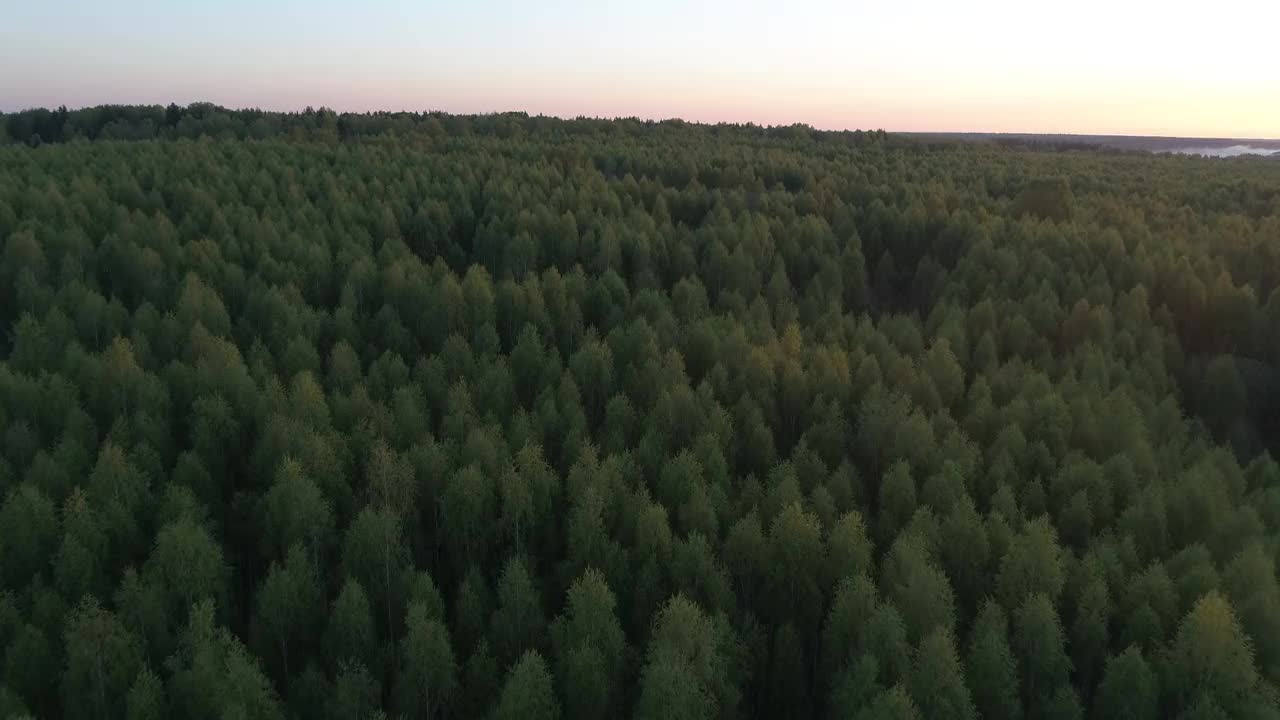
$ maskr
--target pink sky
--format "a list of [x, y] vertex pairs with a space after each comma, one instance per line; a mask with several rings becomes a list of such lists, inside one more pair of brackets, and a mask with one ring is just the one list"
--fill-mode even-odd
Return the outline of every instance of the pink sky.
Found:
[[632, 4], [553, 0], [535, 4], [493, 0], [447, 3], [436, 0], [371, 0], [356, 7], [336, 0], [235, 0], [203, 1], [131, 0], [105, 5], [84, 0], [19, 3], [0, 25], [0, 111], [39, 106], [210, 101], [233, 107], [444, 110], [452, 112], [523, 111], [562, 116], [630, 116], [771, 124], [807, 123], [820, 128], [883, 128], [891, 130], [1043, 132], [1280, 138], [1280, 1], [1254, 0], [1075, 0], [1067, 5], [1006, 0], [868, 2], [863, 0], [702, 0], [653, 0]]

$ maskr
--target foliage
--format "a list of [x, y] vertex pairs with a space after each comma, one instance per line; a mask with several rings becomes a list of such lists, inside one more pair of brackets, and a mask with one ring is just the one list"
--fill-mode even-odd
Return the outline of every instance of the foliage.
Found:
[[200, 105], [29, 111], [0, 117], [0, 468], [0, 715], [51, 717], [1000, 717], [1275, 717], [1280, 679], [1280, 465], [1280, 164], [1260, 159], [1222, 160], [925, 142], [876, 133], [495, 115], [271, 113]]

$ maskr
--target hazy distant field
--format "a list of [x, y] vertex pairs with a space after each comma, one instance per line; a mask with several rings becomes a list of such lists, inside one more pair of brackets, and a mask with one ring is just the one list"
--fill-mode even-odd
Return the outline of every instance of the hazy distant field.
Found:
[[1064, 148], [1108, 148], [1118, 150], [1202, 155], [1216, 157], [1237, 157], [1247, 155], [1267, 155], [1280, 154], [1280, 140], [1234, 138], [1198, 138], [1047, 134], [961, 133], [919, 133], [911, 135], [928, 139], [939, 139], [994, 143], [1004, 145], [1058, 146]]
[[1166, 152], [1190, 155], [1201, 155], [1213, 157], [1237, 157], [1247, 155], [1256, 155], [1267, 156], [1280, 154], [1280, 149], [1249, 144], [1239, 144], [1223, 147], [1205, 146], [1195, 144], [1161, 151]]

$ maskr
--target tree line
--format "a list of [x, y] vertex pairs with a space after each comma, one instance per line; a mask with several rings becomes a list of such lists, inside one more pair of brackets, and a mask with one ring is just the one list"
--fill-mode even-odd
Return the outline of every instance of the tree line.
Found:
[[47, 143], [104, 140], [192, 139], [206, 137], [227, 140], [258, 140], [277, 138], [323, 142], [347, 142], [386, 136], [433, 138], [476, 134], [509, 137], [527, 134], [568, 136], [651, 133], [655, 126], [681, 132], [692, 130], [787, 139], [811, 137], [862, 142], [888, 139], [883, 131], [822, 132], [805, 125], [763, 126], [748, 124], [693, 125], [677, 119], [654, 122], [631, 118], [612, 120], [583, 118], [567, 121], [514, 111], [481, 115], [453, 115], [441, 112], [384, 111], [355, 113], [309, 107], [297, 113], [270, 112], [257, 109], [231, 109], [205, 102], [181, 106], [174, 104], [163, 106], [106, 105], [70, 110], [63, 106], [56, 109], [36, 108], [0, 115], [0, 144], [19, 143], [34, 147]]

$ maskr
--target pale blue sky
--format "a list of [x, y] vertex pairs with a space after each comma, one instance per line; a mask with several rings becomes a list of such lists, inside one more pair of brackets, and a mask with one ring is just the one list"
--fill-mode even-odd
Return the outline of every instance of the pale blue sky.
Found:
[[1280, 3], [1273, 0], [1080, 0], [1054, 4], [1024, 0], [730, 1], [613, 3], [562, 0], [542, 3], [291, 0], [226, 0], [222, 2], [42, 0], [10, 3], [0, 23], [0, 111], [39, 106], [211, 101], [230, 106], [287, 109], [325, 105], [339, 109], [437, 109], [455, 112], [514, 110], [560, 115], [679, 117], [702, 121], [807, 122], [817, 127], [1258, 136], [1280, 137]]

